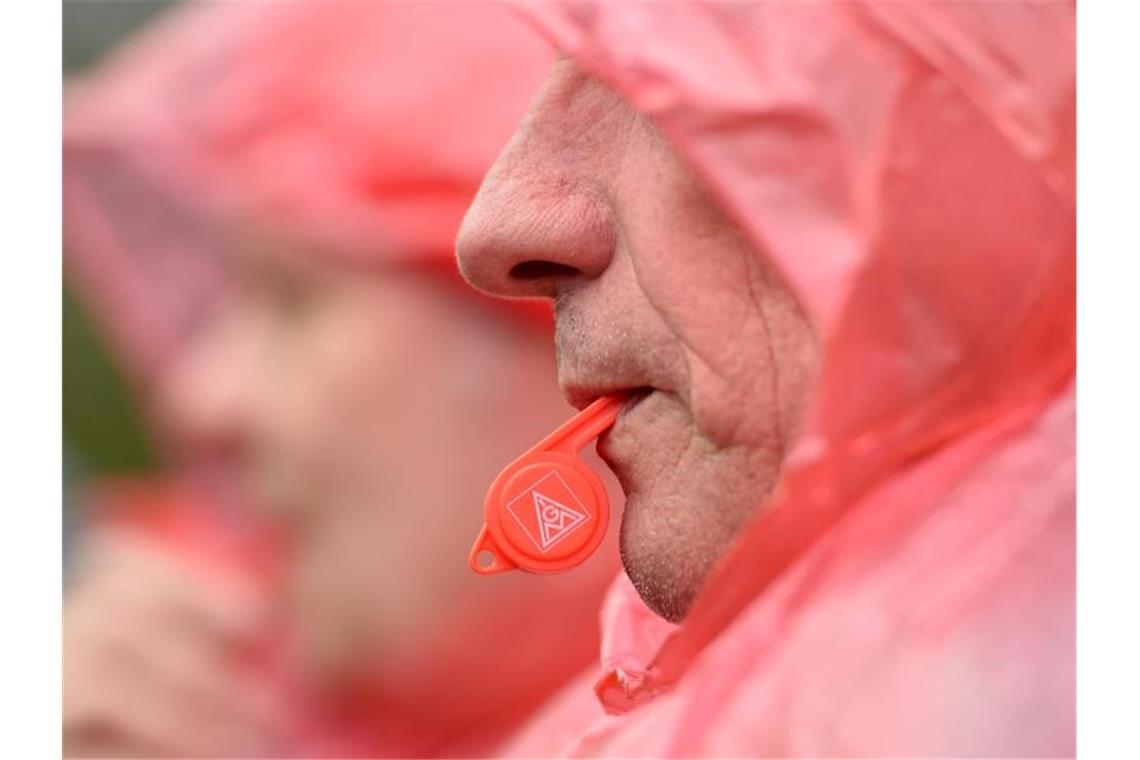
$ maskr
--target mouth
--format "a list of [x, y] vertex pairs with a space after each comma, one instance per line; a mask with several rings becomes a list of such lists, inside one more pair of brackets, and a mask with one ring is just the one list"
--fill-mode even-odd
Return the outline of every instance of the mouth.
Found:
[[601, 397], [615, 395], [624, 397], [624, 402], [619, 416], [623, 416], [657, 389], [650, 386], [599, 385], [567, 385], [563, 387], [564, 394], [569, 403], [580, 411]]

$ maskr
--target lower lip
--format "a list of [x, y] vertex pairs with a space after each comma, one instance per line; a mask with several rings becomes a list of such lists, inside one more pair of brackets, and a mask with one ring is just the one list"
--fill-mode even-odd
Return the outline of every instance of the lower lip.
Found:
[[610, 447], [611, 436], [615, 429], [622, 426], [630, 414], [645, 400], [653, 393], [653, 389], [644, 389], [633, 393], [623, 404], [619, 412], [617, 419], [612, 427], [600, 436], [597, 447], [598, 453], [612, 468], [614, 464]]

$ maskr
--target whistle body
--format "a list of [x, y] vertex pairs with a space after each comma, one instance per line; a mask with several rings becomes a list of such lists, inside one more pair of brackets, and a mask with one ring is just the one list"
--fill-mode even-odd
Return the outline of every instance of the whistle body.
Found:
[[624, 401], [621, 396], [606, 396], [595, 401], [508, 465], [492, 482], [484, 501], [484, 524], [470, 553], [469, 562], [473, 571], [482, 575], [491, 575], [516, 569], [536, 573], [559, 573], [580, 565], [596, 550], [606, 533], [610, 514], [608, 496], [600, 478], [579, 456], [582, 449], [613, 425]]

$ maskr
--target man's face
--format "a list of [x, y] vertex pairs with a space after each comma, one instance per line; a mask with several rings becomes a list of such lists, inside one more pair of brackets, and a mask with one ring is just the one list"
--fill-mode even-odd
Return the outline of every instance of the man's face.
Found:
[[681, 620], [708, 572], [777, 481], [814, 378], [817, 346], [811, 329], [790, 291], [707, 195], [651, 123], [612, 92], [561, 60], [485, 181], [461, 229], [458, 251], [462, 271], [479, 288], [504, 295], [552, 297], [556, 308], [559, 381], [569, 400], [580, 408], [601, 395], [620, 390], [637, 392], [611, 431], [599, 440], [599, 451], [615, 471], [627, 496], [621, 531], [621, 553], [626, 570], [646, 603], [665, 619]]
[[344, 265], [323, 253], [255, 239], [234, 250], [232, 287], [211, 322], [203, 327], [165, 375], [164, 399], [177, 431], [199, 456], [207, 456], [280, 527], [294, 549], [286, 591], [310, 666], [335, 680], [377, 653], [398, 662], [473, 593], [498, 589], [479, 582], [459, 559], [466, 556], [478, 518], [472, 507], [501, 465], [565, 416], [565, 404], [553, 392], [554, 370], [545, 336], [478, 306], [456, 285], [443, 284], [438, 275]]

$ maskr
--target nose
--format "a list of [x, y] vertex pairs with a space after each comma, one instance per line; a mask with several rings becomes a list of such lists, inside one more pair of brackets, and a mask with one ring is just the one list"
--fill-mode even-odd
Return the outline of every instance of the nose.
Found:
[[520, 126], [486, 177], [465, 218], [458, 237], [457, 254], [460, 271], [473, 286], [491, 294], [509, 297], [554, 297], [564, 285], [599, 277], [611, 263], [616, 238], [612, 215], [606, 203], [597, 159], [589, 149], [594, 140], [587, 136], [598, 111], [597, 98], [582, 97], [598, 86], [565, 61], [556, 63]]
[[198, 452], [210, 452], [216, 456], [231, 457], [239, 454], [244, 445], [250, 425], [250, 407], [247, 390], [245, 357], [237, 351], [229, 330], [215, 327], [188, 341], [163, 374], [159, 389], [165, 418], [177, 438]]

